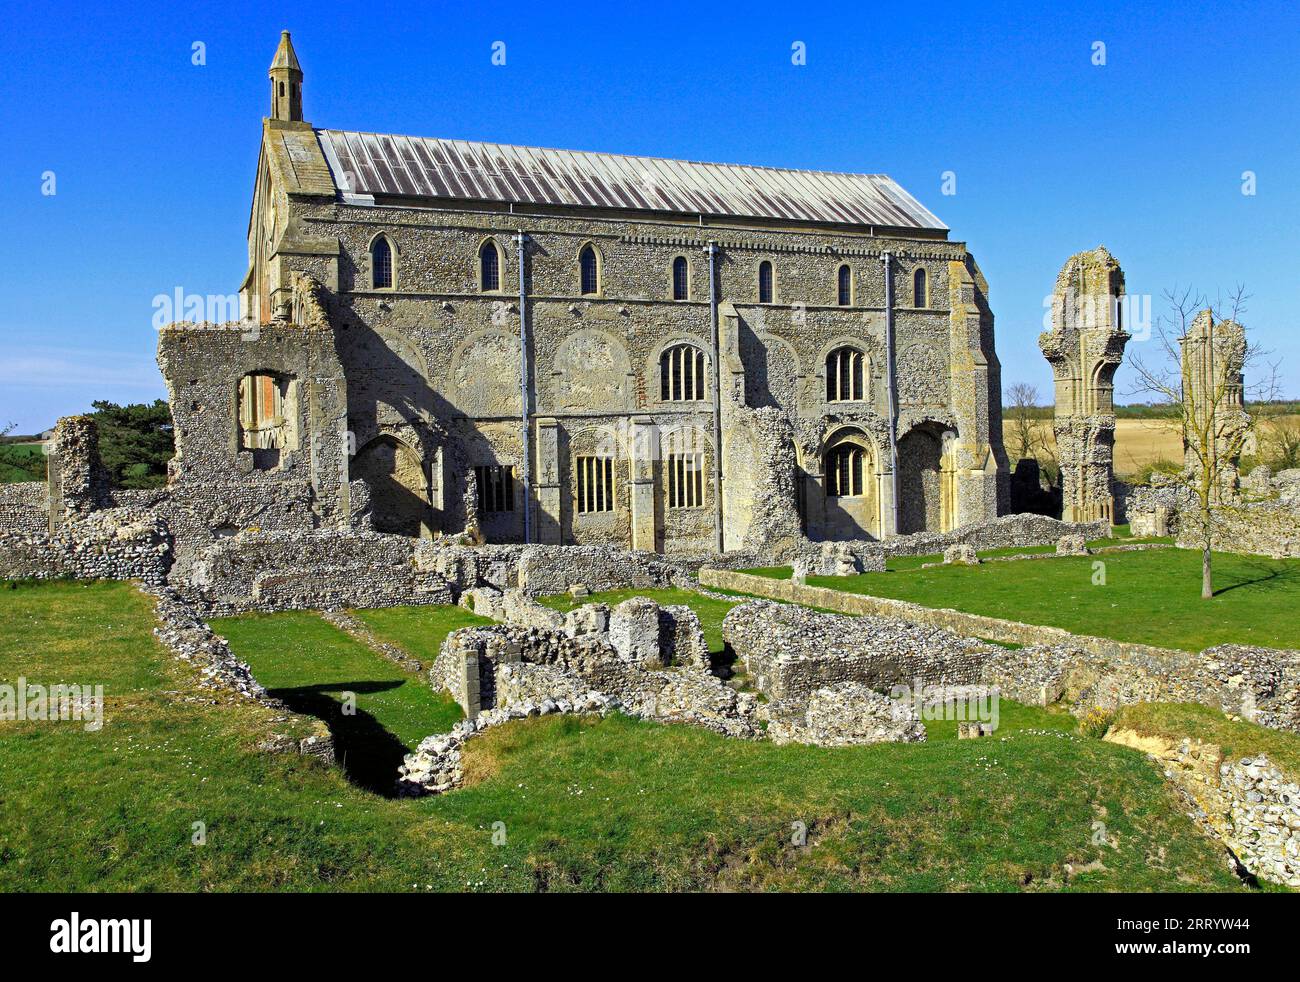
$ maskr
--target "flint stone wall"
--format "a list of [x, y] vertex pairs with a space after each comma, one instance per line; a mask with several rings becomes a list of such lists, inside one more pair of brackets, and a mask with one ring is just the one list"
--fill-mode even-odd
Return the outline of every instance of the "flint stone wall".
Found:
[[793, 742], [823, 746], [842, 746], [892, 742], [923, 743], [927, 734], [913, 702], [895, 700], [859, 682], [841, 682], [812, 692], [806, 703], [798, 704], [798, 709], [788, 712], [769, 707], [768, 737], [779, 745]]
[[601, 603], [585, 604], [563, 614], [543, 605], [518, 589], [497, 590], [491, 587], [476, 587], [462, 594], [462, 602], [481, 615], [516, 627], [547, 632], [563, 632], [568, 638], [593, 640], [615, 651], [620, 659], [646, 666], [682, 665], [706, 669], [711, 668], [711, 658], [697, 614], [686, 605], [660, 605], [648, 598], [633, 597], [612, 609]]
[[938, 628], [897, 620], [824, 614], [793, 605], [751, 600], [732, 609], [723, 621], [723, 641], [744, 663], [759, 689], [776, 701], [804, 702], [815, 690], [842, 682], [862, 683], [873, 689], [886, 690], [897, 684], [950, 685], [974, 684], [981, 681], [983, 666], [1000, 648]]
[[634, 715], [669, 721], [692, 722], [730, 735], [750, 737], [756, 735], [756, 699], [729, 688], [702, 668], [686, 665], [666, 670], [648, 669], [628, 659], [611, 643], [609, 633], [571, 636], [560, 630], [502, 624], [487, 627], [459, 629], [448, 634], [428, 675], [434, 689], [448, 689], [470, 718], [502, 705], [502, 698], [535, 698], [540, 691], [529, 688], [522, 697], [508, 689], [502, 694], [503, 677], [508, 687], [514, 683], [504, 669], [521, 665], [543, 666], [553, 671], [538, 678], [568, 678], [562, 693], [567, 699], [575, 692], [597, 691], [614, 698]]
[[452, 588], [440, 575], [419, 569], [413, 558], [414, 539], [365, 531], [328, 529], [296, 532], [244, 532], [221, 540], [206, 550], [194, 564], [185, 588], [188, 596], [212, 613], [223, 614], [249, 610], [265, 611], [327, 607], [368, 607], [449, 603], [453, 598]]
[[1164, 774], [1186, 797], [1193, 806], [1191, 816], [1208, 834], [1219, 839], [1232, 855], [1235, 865], [1258, 878], [1300, 889], [1300, 786], [1290, 779], [1264, 755], [1226, 760], [1220, 746], [1186, 738], [1176, 744], [1138, 735], [1130, 730], [1112, 730], [1104, 737], [1108, 740], [1148, 752], [1161, 764]]
[[21, 482], [9, 484], [0, 484], [0, 535], [30, 535], [49, 531], [48, 500], [49, 492], [46, 482]]
[[[1300, 558], [1300, 509], [1274, 500], [1235, 506], [1220, 506], [1213, 509], [1211, 527], [1211, 546], [1217, 550], [1279, 558]], [[1184, 548], [1202, 548], [1198, 519], [1180, 521], [1177, 532], [1177, 544]]]
[[55, 579], [59, 578], [137, 580], [149, 585], [160, 585], [166, 580], [170, 557], [170, 548], [164, 525], [149, 513], [127, 508], [94, 512], [83, 518], [74, 516], [52, 532], [0, 533], [0, 578], [19, 579]]
[[1275, 729], [1300, 733], [1300, 651], [1225, 644], [1194, 653], [1136, 645], [1116, 646], [1107, 652], [1093, 652], [1067, 646], [1035, 646], [1017, 650], [1003, 649], [985, 666], [984, 682], [997, 685], [1005, 696], [1021, 702], [1044, 705], [1063, 698], [1084, 709], [1094, 706], [1109, 710], [1135, 702], [1197, 702]]
[[179, 659], [193, 665], [199, 672], [199, 687], [256, 701], [280, 713], [279, 719], [293, 718], [303, 723], [312, 733], [296, 740], [286, 734], [273, 735], [259, 747], [271, 752], [294, 752], [330, 763], [335, 761], [333, 736], [323, 721], [292, 712], [280, 701], [271, 697], [253, 676], [248, 665], [235, 656], [226, 639], [216, 634], [193, 607], [174, 589], [165, 586], [145, 587], [145, 592], [154, 598], [156, 615], [160, 625], [153, 630], [159, 641]]
[[1082, 535], [1086, 541], [1103, 538], [1111, 534], [1110, 522], [1103, 520], [1085, 523], [1063, 522], [1046, 516], [1027, 513], [1007, 516], [963, 526], [946, 533], [916, 533], [888, 539], [878, 545], [886, 556], [907, 556], [940, 555], [951, 545], [964, 544], [982, 550], [1054, 544], [1065, 535]]
[[857, 681], [883, 691], [896, 683], [934, 685], [984, 684], [997, 687], [1008, 699], [1043, 706], [1064, 698], [1081, 711], [1097, 706], [1106, 709], [1147, 701], [1201, 703], [1275, 729], [1300, 733], [1300, 651], [1223, 644], [1194, 653], [1092, 638], [1046, 628], [1048, 642], [1012, 649], [907, 619], [821, 614], [802, 607], [755, 601], [734, 607], [722, 624], [725, 643], [744, 661], [760, 689], [777, 701], [799, 701], [818, 688], [838, 681]]

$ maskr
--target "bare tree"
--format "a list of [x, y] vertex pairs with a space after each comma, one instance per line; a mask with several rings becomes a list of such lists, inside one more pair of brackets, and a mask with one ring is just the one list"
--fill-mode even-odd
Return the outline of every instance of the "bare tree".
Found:
[[[1195, 529], [1202, 548], [1202, 599], [1213, 597], [1212, 547], [1216, 508], [1223, 503], [1226, 482], [1252, 431], [1253, 422], [1245, 408], [1241, 379], [1244, 369], [1268, 354], [1246, 338], [1245, 329], [1227, 331], [1225, 321], [1239, 327], [1249, 296], [1240, 285], [1231, 294], [1212, 305], [1189, 288], [1164, 292], [1168, 312], [1158, 317], [1152, 334], [1157, 346], [1150, 360], [1136, 353], [1131, 363], [1137, 375], [1136, 393], [1145, 393], [1174, 409], [1180, 419], [1184, 449], [1184, 466], [1174, 479], [1196, 499]], [[1193, 324], [1208, 310], [1208, 336], [1192, 337]], [[1200, 343], [1204, 349], [1187, 354], [1183, 346]], [[1222, 325], [1224, 330], [1217, 339], [1214, 330]]]
[[1010, 423], [1009, 434], [1012, 452], [1015, 460], [1036, 457], [1036, 451], [1044, 441], [1035, 426], [1035, 412], [1039, 407], [1039, 394], [1037, 388], [1024, 382], [1013, 384], [1007, 388], [1005, 395], [1008, 409], [1006, 415]]
[[1257, 438], [1260, 450], [1259, 457], [1275, 471], [1300, 468], [1300, 417], [1270, 410], [1261, 414], [1261, 428]]

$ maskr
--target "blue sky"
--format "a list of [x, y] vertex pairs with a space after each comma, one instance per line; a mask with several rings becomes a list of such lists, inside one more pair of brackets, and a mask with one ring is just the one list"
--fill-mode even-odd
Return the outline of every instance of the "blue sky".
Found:
[[[1283, 360], [1288, 394], [1300, 398], [1296, 257], [1300, 223], [1300, 9], [1294, 4], [848, 4], [618, 5], [492, 4], [488, 10], [438, 4], [312, 4], [47, 4], [10, 7], [0, 39], [0, 209], [0, 266], [8, 275], [0, 316], [0, 420], [30, 432], [99, 398], [129, 401], [164, 395], [154, 360], [153, 297], [162, 293], [233, 294], [247, 266], [245, 234], [270, 62], [281, 29], [291, 29], [304, 68], [306, 117], [316, 125], [697, 159], [890, 174], [967, 241], [989, 280], [1005, 383], [1028, 380], [1050, 399], [1050, 373], [1036, 346], [1045, 296], [1067, 255], [1104, 242], [1126, 268], [1129, 293], [1154, 296], [1177, 284], [1213, 293], [1244, 283], [1253, 295], [1245, 322]], [[491, 45], [506, 42], [506, 66], [491, 65]], [[956, 172], [956, 195], [941, 194], [943, 172]], [[791, 64], [793, 42], [806, 44], [807, 65]], [[1242, 172], [1256, 174], [1256, 195], [1242, 195]], [[1106, 44], [1106, 65], [1091, 64], [1095, 41]], [[191, 64], [195, 41], [205, 44], [206, 65]], [[55, 173], [55, 195], [41, 194], [46, 171]], [[1127, 368], [1117, 381], [1121, 397], [1132, 384]]]

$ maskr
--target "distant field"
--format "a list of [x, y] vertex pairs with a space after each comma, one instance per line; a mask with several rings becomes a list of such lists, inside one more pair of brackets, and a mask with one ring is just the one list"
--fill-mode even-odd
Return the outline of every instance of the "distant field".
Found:
[[[1117, 420], [1114, 462], [1116, 475], [1122, 478], [1137, 474], [1149, 465], [1161, 460], [1177, 463], [1182, 459], [1181, 431], [1177, 420], [1152, 418], [1146, 419], [1121, 417]], [[1051, 419], [1034, 420], [1035, 432], [1050, 444], [1052, 440]], [[1013, 441], [1012, 426], [1004, 421], [1004, 437], [1010, 454]]]
[[[1146, 466], [1161, 459], [1176, 462], [1182, 457], [1181, 433], [1177, 421], [1167, 420], [1118, 419], [1114, 459], [1116, 475], [1123, 477], [1138, 473]], [[1035, 433], [1051, 445], [1053, 439], [1050, 420], [1035, 420], [1034, 425]], [[1004, 422], [1004, 440], [1011, 454], [1014, 441], [1011, 424]]]
[[14, 483], [40, 480], [44, 480], [45, 466], [41, 443], [27, 443], [23, 444], [0, 444], [0, 483]]

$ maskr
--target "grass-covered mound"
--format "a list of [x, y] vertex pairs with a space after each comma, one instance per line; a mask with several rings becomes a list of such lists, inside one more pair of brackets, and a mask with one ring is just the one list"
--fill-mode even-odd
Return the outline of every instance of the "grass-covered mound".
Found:
[[[260, 753], [258, 743], [290, 724], [261, 706], [198, 692], [193, 668], [173, 659], [152, 637], [151, 602], [128, 585], [48, 583], [0, 589], [0, 680], [103, 682], [108, 692], [107, 722], [97, 734], [68, 723], [0, 722], [0, 890], [598, 890], [602, 889], [1099, 890], [1243, 890], [1225, 868], [1219, 849], [1197, 832], [1151, 762], [1134, 750], [1078, 736], [1069, 716], [1002, 703], [1002, 729], [991, 739], [958, 742], [946, 726], [936, 726], [927, 744], [828, 749], [738, 742], [696, 728], [653, 724], [616, 716], [604, 720], [549, 717], [501, 727], [469, 744], [470, 787], [437, 798], [388, 799], [337, 769], [297, 756]], [[313, 615], [293, 613], [225, 622], [237, 652], [262, 666], [267, 684], [316, 691], [336, 702], [341, 683], [357, 689], [357, 706], [400, 743], [438, 726], [452, 711], [440, 695], [417, 695], [418, 681]], [[406, 626], [438, 622], [445, 612], [419, 607]], [[1093, 844], [1095, 821], [1103, 821], [1116, 847]], [[796, 822], [808, 827], [807, 846], [792, 845]], [[493, 845], [494, 828], [506, 832], [504, 845]]]

